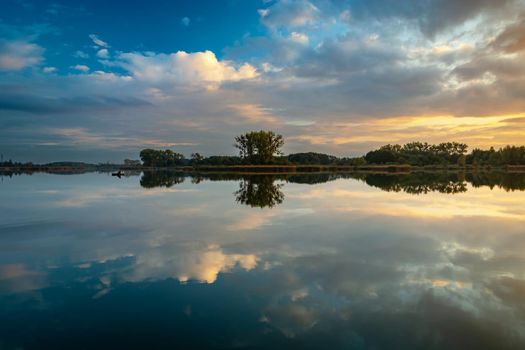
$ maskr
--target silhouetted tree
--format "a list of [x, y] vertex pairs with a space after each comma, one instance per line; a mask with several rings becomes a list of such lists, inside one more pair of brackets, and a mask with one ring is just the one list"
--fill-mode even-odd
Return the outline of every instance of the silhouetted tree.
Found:
[[338, 158], [331, 155], [313, 152], [308, 152], [306, 153], [297, 153], [288, 155], [288, 159], [291, 163], [298, 164], [311, 164], [320, 165], [318, 164], [324, 165], [337, 164]]
[[183, 155], [179, 153], [174, 152], [170, 150], [164, 150], [143, 149], [140, 153], [140, 157], [142, 161], [144, 166], [151, 167], [168, 167], [180, 165], [183, 165], [185, 160]]
[[253, 164], [264, 164], [269, 163], [274, 160], [274, 156], [282, 154], [281, 149], [284, 144], [284, 140], [282, 136], [271, 131], [262, 131], [254, 131], [240, 135], [236, 137], [234, 146], [239, 149], [240, 157]]
[[435, 145], [419, 142], [413, 142], [402, 145], [385, 145], [376, 150], [368, 152], [365, 156], [366, 161], [371, 164], [406, 164], [423, 166], [424, 165], [437, 165], [458, 164], [458, 160], [466, 153], [468, 147], [466, 144], [455, 142], [442, 143]]
[[191, 161], [192, 165], [197, 165], [201, 163], [204, 159], [204, 157], [199, 153], [192, 153], [191, 156]]

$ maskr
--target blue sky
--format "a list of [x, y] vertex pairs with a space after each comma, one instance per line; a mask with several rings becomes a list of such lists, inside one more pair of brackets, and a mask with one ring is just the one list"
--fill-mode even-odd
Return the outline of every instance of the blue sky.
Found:
[[285, 152], [313, 150], [341, 155], [358, 155], [377, 145], [418, 140], [433, 142], [457, 140], [479, 147], [500, 146], [508, 143], [523, 144], [525, 132], [525, 6], [524, 0], [471, 0], [458, 2], [453, 0], [406, 1], [378, 0], [272, 0], [107, 2], [99, 1], [69, 2], [51, 1], [5, 0], [0, 15], [0, 149], [4, 156], [18, 160], [49, 161], [57, 160], [116, 161], [126, 158], [136, 158], [141, 147], [170, 148], [188, 155], [195, 150], [204, 154], [235, 154], [231, 141], [236, 134], [249, 130], [270, 129], [282, 133], [287, 141]]
[[[92, 52], [93, 43], [87, 38], [95, 32], [106, 41], [113, 43], [116, 49], [127, 52], [136, 51], [171, 52], [182, 50], [189, 52], [211, 50], [220, 58], [223, 49], [249, 33], [261, 33], [265, 28], [259, 24], [257, 10], [262, 2], [250, 0], [193, 2], [195, 1], [154, 1], [140, 2], [118, 1], [83, 1], [68, 2], [7, 0], [2, 12], [2, 24], [12, 25], [40, 35], [39, 41], [53, 54], [46, 56], [47, 63], [66, 69], [71, 62], [71, 57], [78, 50], [84, 51], [88, 54]], [[95, 59], [86, 62], [96, 63]]]

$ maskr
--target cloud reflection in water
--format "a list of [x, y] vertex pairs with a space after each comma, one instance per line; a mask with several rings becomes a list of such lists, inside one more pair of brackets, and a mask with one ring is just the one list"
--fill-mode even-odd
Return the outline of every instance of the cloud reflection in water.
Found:
[[[169, 306], [184, 302], [175, 314], [202, 321], [212, 314], [215, 321], [206, 326], [218, 329], [237, 324], [242, 318], [235, 310], [246, 310], [244, 324], [251, 329], [221, 338], [207, 335], [227, 347], [238, 341], [254, 344], [302, 346], [310, 338], [312, 346], [331, 339], [335, 347], [355, 346], [386, 348], [448, 347], [521, 348], [525, 329], [525, 305], [522, 299], [525, 282], [525, 234], [523, 230], [525, 194], [522, 190], [522, 178], [499, 176], [492, 182], [470, 176], [432, 178], [426, 185], [422, 178], [386, 178], [300, 177], [280, 176], [276, 178], [223, 177], [221, 181], [178, 181], [167, 187], [138, 188], [136, 178], [126, 178], [117, 183], [111, 178], [93, 174], [61, 178], [38, 174], [36, 178], [14, 177], [4, 189], [6, 201], [2, 202], [1, 249], [1, 304], [12, 308], [7, 318], [23, 311], [33, 323], [42, 307], [59, 310], [57, 302], [73, 288], [75, 296], [68, 307], [96, 307], [97, 303], [108, 303], [109, 317], [118, 317], [120, 308], [127, 307], [139, 313], [144, 311], [117, 296], [131, 292], [160, 317], [164, 313], [157, 307], [156, 292]], [[276, 186], [282, 200], [278, 205], [263, 206], [235, 200], [239, 181], [255, 192]], [[79, 198], [92, 198], [81, 205], [58, 207], [58, 203]], [[460, 182], [462, 190], [452, 195], [442, 184]], [[229, 312], [208, 303], [196, 305], [202, 296], [228, 307]], [[31, 304], [15, 304], [22, 297], [34, 300]], [[30, 223], [46, 218], [47, 225], [34, 226]], [[191, 327], [181, 318], [176, 323], [181, 327]], [[413, 189], [417, 187], [425, 189], [416, 196]], [[256, 198], [273, 198], [259, 193]], [[194, 290], [192, 297], [184, 290]], [[86, 312], [85, 318], [96, 317]]]

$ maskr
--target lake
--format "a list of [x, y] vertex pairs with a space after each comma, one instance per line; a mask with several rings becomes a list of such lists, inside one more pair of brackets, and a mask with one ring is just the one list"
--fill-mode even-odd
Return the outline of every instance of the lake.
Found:
[[38, 174], [3, 177], [0, 186], [0, 349], [15, 349], [244, 348], [403, 349], [525, 349], [525, 175], [498, 173], [462, 174], [449, 173], [383, 174], [328, 174], [257, 176], [229, 174], [194, 175], [159, 172], [117, 178], [106, 174], [91, 173], [76, 175]]

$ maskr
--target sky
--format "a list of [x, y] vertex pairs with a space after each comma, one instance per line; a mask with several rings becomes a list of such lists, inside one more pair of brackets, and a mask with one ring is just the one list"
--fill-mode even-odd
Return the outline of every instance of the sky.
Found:
[[267, 128], [285, 136], [284, 153], [314, 151], [343, 156], [357, 156], [386, 143], [461, 141], [478, 148], [499, 147], [509, 144], [525, 144], [525, 0], [403, 0], [315, 0], [113, 1], [59, 1], [3, 0], [0, 15], [0, 151], [7, 160], [43, 162], [66, 160], [100, 162], [136, 159], [141, 148], [172, 149], [189, 157], [191, 153], [234, 155], [233, 138], [240, 133]]

